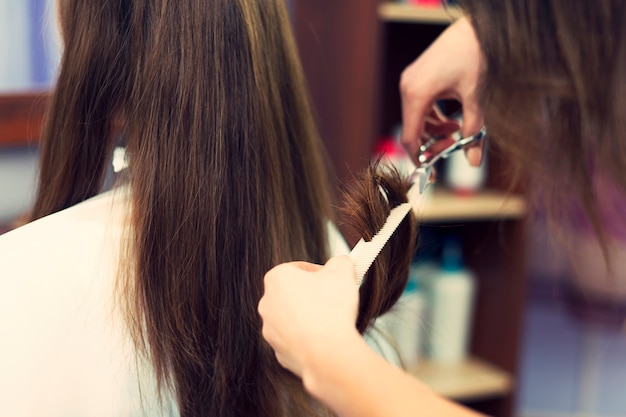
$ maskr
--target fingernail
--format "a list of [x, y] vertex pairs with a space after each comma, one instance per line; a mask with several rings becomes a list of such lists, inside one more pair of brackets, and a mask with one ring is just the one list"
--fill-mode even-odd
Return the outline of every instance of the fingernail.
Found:
[[483, 154], [482, 148], [477, 146], [478, 147], [472, 147], [468, 149], [466, 155], [469, 163], [473, 166], [480, 166], [482, 162], [482, 158]]

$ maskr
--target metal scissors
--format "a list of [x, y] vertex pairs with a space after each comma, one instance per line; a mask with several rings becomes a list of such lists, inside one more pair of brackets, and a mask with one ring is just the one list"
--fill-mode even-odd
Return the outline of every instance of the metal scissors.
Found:
[[420, 147], [418, 158], [419, 164], [410, 176], [411, 183], [418, 181], [419, 193], [422, 194], [428, 185], [432, 182], [433, 170], [434, 164], [441, 159], [445, 159], [455, 152], [465, 147], [470, 144], [478, 142], [486, 136], [486, 128], [483, 126], [479, 132], [472, 136], [456, 138], [452, 137], [455, 142], [439, 152], [431, 154], [428, 152], [433, 145], [445, 137], [431, 137], [425, 144]]

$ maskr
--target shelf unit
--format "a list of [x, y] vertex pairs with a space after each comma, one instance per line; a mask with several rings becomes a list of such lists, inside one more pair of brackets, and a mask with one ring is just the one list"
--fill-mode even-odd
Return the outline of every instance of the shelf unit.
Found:
[[460, 402], [506, 395], [513, 389], [513, 381], [510, 374], [478, 358], [471, 357], [459, 364], [449, 365], [438, 364], [423, 360], [410, 367], [407, 371], [441, 395]]
[[378, 15], [382, 21], [391, 22], [407, 22], [441, 24], [448, 24], [462, 16], [463, 14], [462, 10], [457, 7], [436, 7], [418, 6], [404, 3], [390, 2], [384, 2], [379, 5], [378, 10]]
[[527, 213], [527, 205], [523, 197], [517, 194], [508, 194], [494, 190], [483, 190], [475, 194], [467, 195], [455, 194], [444, 188], [435, 188], [424, 195], [414, 207], [414, 211], [420, 222], [448, 222], [473, 221], [517, 219], [524, 218]]
[[[292, 20], [320, 131], [325, 141], [340, 183], [349, 180], [353, 173], [366, 167], [379, 139], [389, 135], [402, 120], [398, 86], [402, 70], [430, 45], [447, 25], [462, 15], [460, 9], [423, 7], [381, 0], [344, 0], [329, 2], [314, 0], [292, 0]], [[438, 236], [453, 231], [463, 240], [466, 265], [474, 271], [478, 281], [478, 290], [471, 334], [471, 360], [459, 367], [443, 368], [424, 362], [410, 371], [438, 391], [485, 414], [501, 417], [512, 417], [515, 404], [515, 388], [522, 321], [526, 293], [525, 230], [526, 206], [521, 189], [511, 193], [509, 180], [500, 174], [506, 162], [499, 154], [490, 150], [487, 190], [471, 197], [458, 196], [437, 188], [416, 211], [421, 222], [424, 240], [430, 235]]]

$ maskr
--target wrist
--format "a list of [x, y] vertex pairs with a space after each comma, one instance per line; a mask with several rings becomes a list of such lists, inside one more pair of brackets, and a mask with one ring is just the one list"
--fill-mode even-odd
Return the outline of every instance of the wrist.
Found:
[[362, 349], [370, 350], [362, 336], [355, 327], [337, 334], [331, 339], [324, 340], [309, 349], [302, 367], [302, 379], [305, 389], [315, 397], [322, 400], [326, 399], [330, 391], [334, 391], [336, 387], [342, 386], [343, 380], [346, 376], [346, 370], [351, 369], [351, 362], [360, 355], [357, 353]]

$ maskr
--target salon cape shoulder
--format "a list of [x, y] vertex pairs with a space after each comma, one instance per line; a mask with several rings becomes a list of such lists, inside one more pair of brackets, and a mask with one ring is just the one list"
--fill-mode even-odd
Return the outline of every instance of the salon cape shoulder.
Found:
[[[177, 407], [171, 398], [164, 398], [162, 406], [157, 407], [156, 386], [148, 367], [137, 359], [114, 302], [114, 288], [122, 228], [127, 211], [127, 191], [123, 188], [104, 193], [70, 208], [48, 216], [0, 236], [0, 414], [13, 417], [34, 416], [58, 417], [65, 416], [137, 416], [178, 415]], [[348, 247], [334, 225], [329, 224], [330, 249], [334, 255], [347, 253]]]

